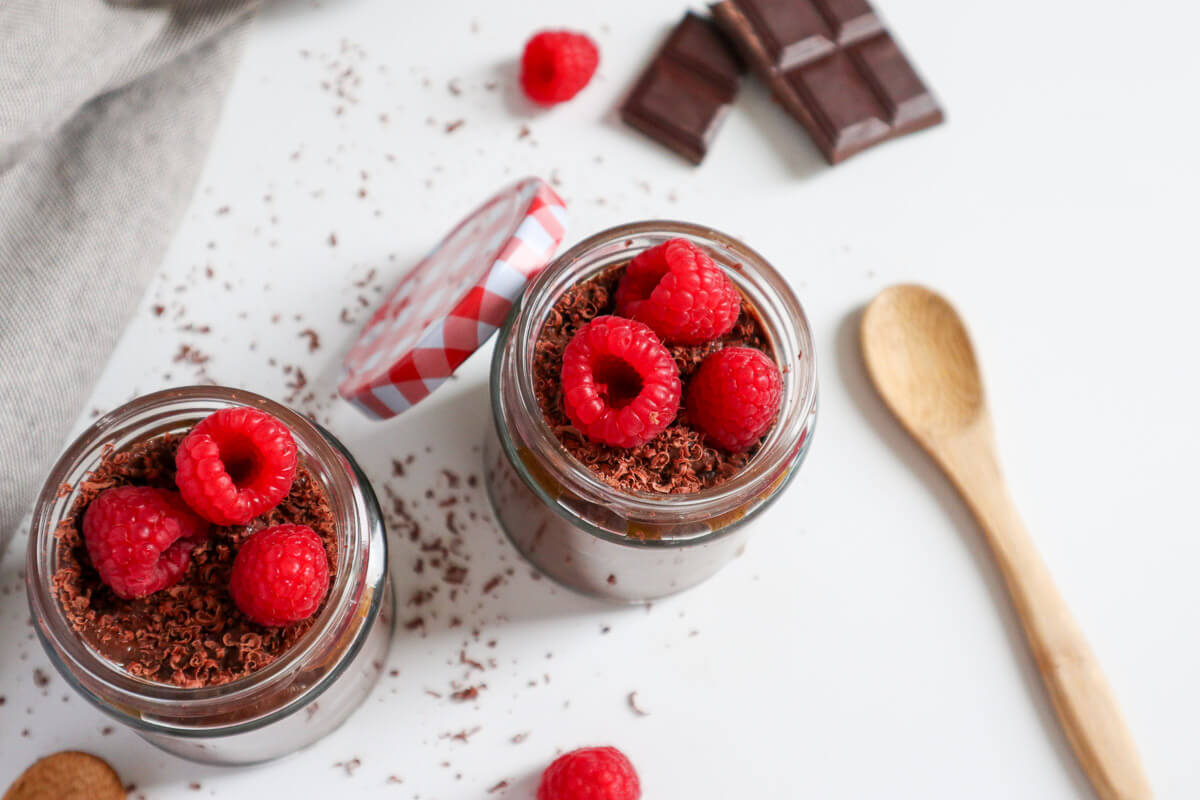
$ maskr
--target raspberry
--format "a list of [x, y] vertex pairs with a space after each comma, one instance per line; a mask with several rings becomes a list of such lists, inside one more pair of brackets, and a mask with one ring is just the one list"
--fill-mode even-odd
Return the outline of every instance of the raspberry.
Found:
[[728, 347], [707, 356], [690, 379], [686, 404], [690, 422], [704, 433], [717, 445], [731, 452], [738, 452], [749, 448], [770, 428], [780, 407], [783, 383], [779, 368], [770, 358], [757, 349], [742, 347]]
[[83, 536], [89, 556], [102, 581], [120, 598], [129, 599], [144, 597], [174, 584], [181, 578], [189, 563], [191, 550], [208, 534], [209, 524], [192, 512], [177, 494], [168, 490], [146, 487], [124, 486], [104, 490], [88, 506], [83, 519]]
[[626, 756], [614, 747], [591, 747], [576, 750], [559, 757], [544, 771], [537, 793], [537, 800], [639, 800], [641, 793], [639, 779], [631, 763]]
[[218, 525], [242, 525], [279, 504], [290, 491], [297, 465], [297, 448], [290, 432], [284, 424], [265, 412], [246, 407], [221, 409], [198, 423], [179, 445], [176, 454], [176, 482], [184, 500], [201, 516]]
[[676, 238], [638, 254], [627, 266], [616, 291], [617, 313], [646, 323], [666, 341], [678, 344], [701, 344], [726, 334], [732, 329], [740, 313], [740, 295], [732, 282], [705, 252], [687, 240]]
[[568, 31], [544, 31], [536, 34], [526, 43], [522, 59], [520, 81], [526, 95], [532, 100], [543, 105], [554, 105], [571, 99], [588, 84], [598, 65], [599, 53], [595, 43], [585, 35]]
[[235, 558], [230, 584], [230, 593], [239, 610], [252, 621], [265, 626], [281, 626], [307, 618], [317, 611], [328, 589], [329, 573], [325, 547], [313, 529], [303, 525], [285, 524], [267, 528], [256, 533], [242, 544]]
[[575, 426], [590, 439], [616, 447], [631, 448], [650, 441], [670, 424], [677, 414], [681, 392], [678, 369], [670, 353], [650, 328], [639, 322], [612, 316], [600, 316], [580, 328], [565, 348], [561, 372], [564, 410]]

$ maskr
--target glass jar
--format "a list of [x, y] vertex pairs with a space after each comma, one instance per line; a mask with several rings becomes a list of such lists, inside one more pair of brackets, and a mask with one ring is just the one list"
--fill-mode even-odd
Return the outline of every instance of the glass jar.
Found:
[[[164, 391], [137, 398], [96, 421], [65, 451], [51, 471], [35, 506], [27, 555], [26, 586], [36, 630], [54, 666], [83, 697], [151, 743], [185, 758], [216, 764], [245, 764], [279, 757], [311, 743], [335, 729], [362, 702], [380, 674], [392, 636], [394, 612], [382, 514], [370, 484], [346, 449], [331, 435], [301, 415], [263, 397], [237, 389], [197, 386]], [[339, 569], [324, 608], [311, 629], [273, 662], [244, 678], [213, 687], [182, 688], [137, 678], [89, 647], [71, 628], [53, 587], [58, 551], [54, 530], [73, 505], [83, 476], [98, 465], [106, 446], [120, 450], [162, 434], [185, 432], [213, 411], [232, 406], [256, 406], [281, 420], [292, 430], [301, 463], [324, 489], [336, 518]]]
[[[489, 426], [484, 448], [486, 482], [497, 519], [517, 549], [546, 575], [577, 591], [619, 601], [644, 601], [682, 591], [707, 579], [742, 551], [754, 521], [780, 495], [805, 458], [816, 419], [817, 377], [811, 333], [805, 314], [784, 278], [759, 254], [732, 237], [703, 226], [669, 221], [650, 221], [611, 228], [580, 243], [558, 258], [531, 284], [501, 330], [493, 359], [490, 382], [494, 426]], [[724, 269], [756, 312], [783, 374], [784, 388], [779, 418], [746, 468], [721, 484], [692, 494], [633, 493], [610, 487], [564, 448], [546, 423], [534, 392], [533, 361], [540, 330], [558, 298], [569, 288], [675, 236], [688, 239], [708, 252]]]

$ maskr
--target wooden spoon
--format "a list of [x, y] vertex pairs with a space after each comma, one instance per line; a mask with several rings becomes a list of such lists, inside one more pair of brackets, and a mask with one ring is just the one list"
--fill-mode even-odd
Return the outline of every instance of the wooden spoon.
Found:
[[861, 346], [869, 375], [887, 405], [950, 478], [976, 517], [1001, 572], [1061, 724], [1083, 768], [1101, 800], [1146, 800], [1153, 796], [1134, 743], [1109, 686], [1085, 638], [1070, 613], [1018, 515], [1002, 477], [978, 365], [964, 325], [951, 305], [936, 293], [918, 286], [902, 285], [886, 289], [873, 300], [862, 319]]

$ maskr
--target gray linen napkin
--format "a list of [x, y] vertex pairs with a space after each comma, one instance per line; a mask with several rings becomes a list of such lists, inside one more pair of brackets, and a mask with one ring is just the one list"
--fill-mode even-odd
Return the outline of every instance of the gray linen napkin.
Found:
[[191, 194], [239, 52], [242, 31], [258, 0], [177, 0], [173, 2], [106, 3], [99, 0], [3, 0], [0, 4], [0, 556], [26, 511], [162, 255]]

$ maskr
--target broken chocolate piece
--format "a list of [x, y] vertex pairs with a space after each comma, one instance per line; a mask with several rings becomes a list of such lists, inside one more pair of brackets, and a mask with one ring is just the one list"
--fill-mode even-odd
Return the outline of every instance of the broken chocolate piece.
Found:
[[712, 6], [713, 15], [754, 69], [768, 84], [787, 111], [802, 124], [830, 163], [836, 164], [861, 151], [892, 138], [940, 123], [944, 115], [918, 74], [865, 0], [724, 0]]
[[736, 52], [712, 22], [689, 11], [675, 28], [640, 78], [620, 110], [622, 120], [696, 164], [702, 161], [737, 93], [744, 68]]

